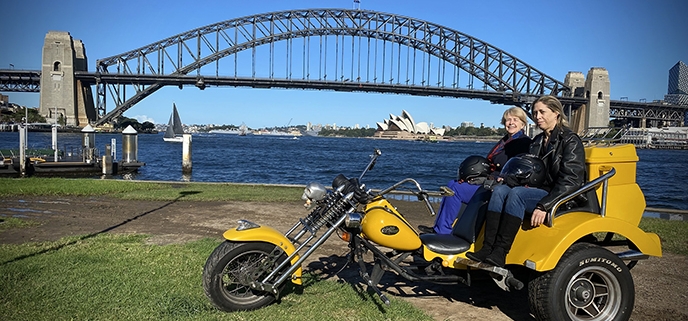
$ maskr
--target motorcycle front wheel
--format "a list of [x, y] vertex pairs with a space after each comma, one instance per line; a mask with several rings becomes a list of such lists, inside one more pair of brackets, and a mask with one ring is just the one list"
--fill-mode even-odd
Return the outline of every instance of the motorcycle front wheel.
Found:
[[243, 311], [259, 309], [274, 302], [277, 298], [270, 293], [256, 290], [250, 287], [250, 283], [265, 277], [281, 262], [287, 258], [284, 252], [273, 244], [262, 242], [251, 242], [241, 243], [225, 241], [218, 246], [209, 257], [204, 267], [203, 274], [203, 284], [206, 295], [217, 309], [229, 312], [234, 311]]

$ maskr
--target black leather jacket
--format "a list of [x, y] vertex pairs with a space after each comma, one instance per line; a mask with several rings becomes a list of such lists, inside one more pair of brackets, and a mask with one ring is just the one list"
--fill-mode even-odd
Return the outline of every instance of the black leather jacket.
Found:
[[[492, 174], [497, 177], [505, 163], [511, 158], [518, 155], [529, 152], [529, 147], [532, 141], [531, 138], [524, 134], [519, 137], [505, 144], [503, 150], [492, 157], [491, 162], [493, 164], [495, 173]], [[508, 140], [508, 135], [505, 135], [499, 142]]]
[[530, 146], [530, 153], [539, 156], [545, 164], [547, 169], [547, 178], [542, 188], [549, 193], [537, 204], [542, 206], [547, 211], [551, 210], [554, 204], [562, 197], [578, 189], [584, 184], [586, 179], [585, 156], [584, 147], [579, 136], [572, 132], [570, 128], [556, 126], [551, 135], [550, 140], [546, 145], [544, 133], [537, 135], [533, 140]]

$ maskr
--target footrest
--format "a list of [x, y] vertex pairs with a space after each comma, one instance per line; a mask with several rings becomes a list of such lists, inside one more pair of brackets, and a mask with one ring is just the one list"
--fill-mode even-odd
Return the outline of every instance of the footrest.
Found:
[[486, 263], [474, 261], [466, 258], [459, 258], [454, 262], [464, 265], [482, 270], [489, 272], [493, 280], [499, 287], [505, 291], [510, 291], [511, 287], [517, 290], [523, 289], [523, 283], [514, 277], [512, 273], [507, 269], [496, 266]]

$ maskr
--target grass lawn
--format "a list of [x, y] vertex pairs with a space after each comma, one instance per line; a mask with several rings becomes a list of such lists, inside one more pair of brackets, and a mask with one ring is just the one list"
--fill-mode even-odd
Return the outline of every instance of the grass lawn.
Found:
[[124, 199], [147, 200], [178, 200], [180, 194], [184, 195], [183, 201], [255, 201], [274, 202], [299, 200], [303, 192], [303, 187], [287, 187], [275, 185], [255, 184], [203, 183], [166, 182], [164, 183], [118, 180], [75, 179], [30, 177], [25, 179], [11, 178], [0, 178], [0, 197], [39, 195], [70, 195], [77, 196], [106, 195]]
[[204, 294], [201, 281], [203, 264], [216, 245], [218, 240], [203, 240], [181, 245], [146, 245], [146, 235], [118, 235], [102, 234], [94, 237], [69, 237], [56, 242], [0, 245], [0, 320], [86, 320], [91, 319], [118, 320], [333, 320], [432, 320], [429, 316], [404, 301], [393, 298], [391, 306], [385, 306], [375, 295], [349, 284], [318, 280], [312, 275], [305, 275], [304, 286], [298, 287], [287, 286], [280, 303], [252, 312], [224, 313], [214, 308]]
[[[201, 281], [203, 264], [217, 244], [217, 240], [203, 240], [185, 244], [159, 246], [146, 243], [147, 235], [123, 235], [101, 234], [96, 236], [68, 237], [56, 242], [13, 244], [0, 244], [0, 320], [81, 320], [94, 319], [117, 320], [333, 320], [432, 320], [429, 316], [404, 301], [391, 297], [392, 304], [386, 307], [377, 297], [354, 285], [318, 280], [316, 276], [305, 275], [304, 287], [287, 286], [279, 303], [253, 312], [223, 313], [214, 308], [204, 294]], [[124, 199], [173, 200], [184, 194], [184, 201], [259, 201], [269, 202], [298, 200], [304, 188], [238, 184], [168, 183], [136, 182], [116, 180], [94, 180], [50, 178], [0, 179], [0, 197], [10, 197], [16, 195], [107, 195]], [[660, 234], [665, 252], [688, 255], [688, 222], [643, 218], [640, 225], [643, 230]], [[0, 230], [30, 226], [30, 222], [14, 218], [1, 218]]]
[[[204, 262], [218, 244], [218, 240], [204, 240], [185, 244], [160, 246], [147, 244], [145, 235], [120, 235], [103, 234], [92, 237], [69, 237], [56, 242], [19, 244], [0, 244], [0, 320], [80, 320], [93, 319], [116, 320], [327, 320], [433, 320], [428, 316], [404, 301], [391, 298], [392, 304], [386, 307], [375, 295], [353, 285], [318, 280], [316, 276], [304, 275], [304, 286], [294, 287], [287, 285], [280, 302], [253, 312], [224, 313], [214, 308], [204, 294], [201, 279]], [[184, 201], [255, 201], [274, 202], [299, 200], [304, 187], [238, 184], [162, 183], [83, 179], [45, 178], [16, 179], [0, 178], [0, 198], [18, 195], [105, 195], [126, 199], [159, 200], [176, 200], [182, 193]], [[21, 219], [5, 218], [0, 228], [21, 228], [30, 224]]]

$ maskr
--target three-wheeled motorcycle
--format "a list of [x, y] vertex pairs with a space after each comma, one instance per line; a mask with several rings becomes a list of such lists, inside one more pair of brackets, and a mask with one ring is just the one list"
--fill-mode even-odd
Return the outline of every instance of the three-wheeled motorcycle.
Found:
[[[390, 302], [377, 285], [385, 272], [391, 271], [411, 282], [423, 281], [444, 284], [471, 284], [471, 273], [488, 273], [502, 290], [521, 289], [527, 284], [531, 311], [539, 320], [628, 320], [634, 306], [634, 285], [630, 270], [639, 260], [662, 255], [659, 237], [638, 228], [645, 206], [644, 195], [635, 181], [637, 156], [634, 145], [586, 146], [586, 162], [589, 181], [577, 191], [561, 199], [547, 215], [544, 227], [531, 228], [525, 223], [517, 234], [503, 268], [466, 259], [465, 253], [479, 249], [483, 239], [484, 211], [489, 195], [475, 195], [484, 199], [463, 209], [450, 235], [420, 234], [386, 196], [404, 186], [411, 186], [412, 193], [427, 205], [429, 212], [434, 215], [428, 193], [412, 178], [404, 179], [386, 189], [374, 193], [361, 182], [367, 171], [373, 168], [381, 152], [376, 149], [360, 177], [350, 179], [342, 175], [335, 177], [331, 189], [317, 183], [307, 184], [302, 197], [311, 210], [285, 233], [244, 220], [239, 221], [238, 227], [227, 230], [223, 235], [226, 240], [215, 249], [206, 262], [203, 273], [203, 284], [206, 295], [217, 308], [226, 311], [258, 309], [274, 302], [287, 282], [301, 285], [302, 263], [334, 233], [349, 244], [350, 260], [358, 262], [361, 276], [370, 289], [374, 290], [386, 304]], [[520, 265], [532, 271], [527, 279], [518, 279], [511, 271]], [[582, 207], [570, 207], [569, 201], [583, 194], [589, 203]], [[369, 273], [364, 256], [372, 252], [372, 268]]]

